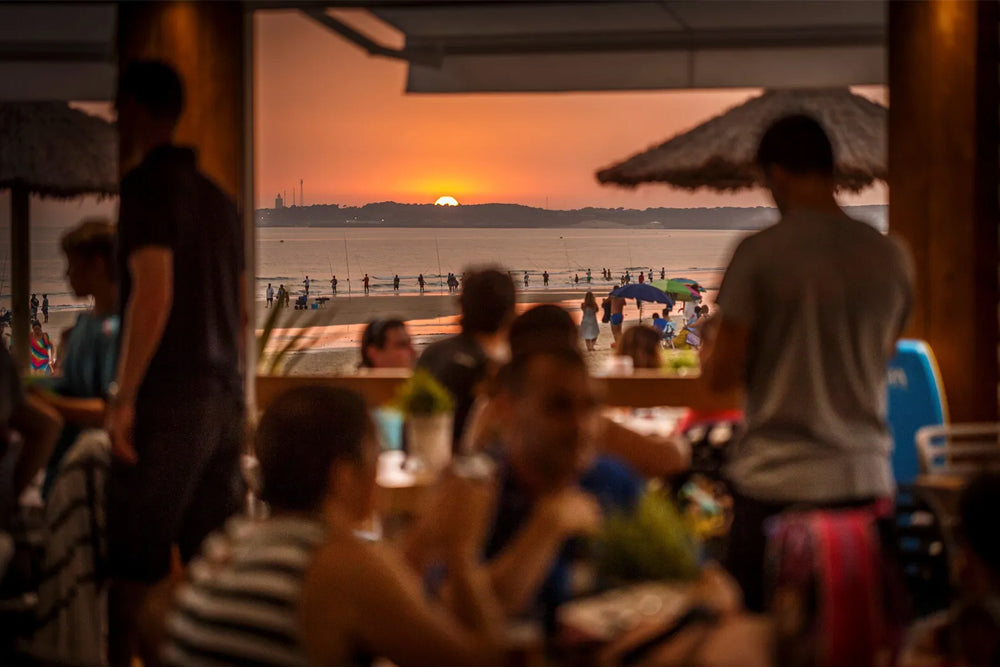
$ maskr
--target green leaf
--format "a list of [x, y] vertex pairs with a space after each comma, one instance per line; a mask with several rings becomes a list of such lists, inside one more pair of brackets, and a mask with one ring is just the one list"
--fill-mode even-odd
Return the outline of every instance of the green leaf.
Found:
[[688, 523], [664, 490], [650, 490], [644, 494], [631, 513], [620, 512], [607, 517], [595, 542], [599, 572], [608, 579], [618, 581], [663, 580], [691, 580], [698, 576], [698, 543]]
[[393, 402], [393, 406], [405, 415], [410, 416], [427, 416], [451, 412], [454, 408], [454, 399], [445, 387], [438, 382], [427, 369], [417, 369], [411, 377], [401, 385]]

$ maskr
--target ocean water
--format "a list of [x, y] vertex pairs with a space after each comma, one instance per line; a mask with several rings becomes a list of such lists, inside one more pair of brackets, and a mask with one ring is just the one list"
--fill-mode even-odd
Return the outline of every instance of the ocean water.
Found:
[[610, 268], [616, 277], [628, 269], [636, 279], [640, 271], [665, 269], [668, 277], [688, 277], [697, 280], [723, 270], [736, 243], [748, 233], [742, 231], [578, 229], [446, 229], [376, 228], [354, 229], [304, 228], [263, 228], [258, 230], [257, 293], [262, 296], [267, 284], [291, 286], [293, 294], [302, 292], [305, 275], [311, 277], [310, 296], [330, 294], [330, 275], [338, 276], [338, 293], [347, 293], [349, 276], [352, 293], [363, 292], [362, 276], [369, 274], [372, 293], [391, 293], [393, 276], [400, 275], [400, 293], [418, 293], [417, 275], [424, 274], [428, 292], [448, 291], [444, 283], [447, 272], [461, 273], [465, 267], [493, 263], [511, 272], [521, 290], [525, 270], [529, 273], [529, 289], [543, 289], [542, 272], [549, 272], [551, 289], [571, 287], [577, 273], [583, 286], [588, 266], [592, 270], [593, 285], [608, 285], [600, 279], [602, 268]]
[[[262, 300], [268, 283], [286, 285], [295, 295], [304, 291], [303, 280], [308, 275], [312, 281], [310, 296], [329, 295], [331, 274], [338, 276], [340, 293], [361, 293], [364, 273], [370, 276], [372, 293], [391, 293], [393, 275], [401, 276], [400, 293], [418, 293], [417, 275], [423, 272], [429, 293], [447, 291], [443, 281], [448, 272], [461, 273], [467, 265], [496, 264], [512, 272], [519, 288], [523, 289], [523, 272], [529, 272], [529, 290], [542, 289], [542, 272], [550, 272], [550, 289], [571, 287], [574, 274], [579, 274], [583, 286], [588, 266], [592, 271], [594, 287], [609, 285], [600, 278], [602, 267], [610, 268], [616, 277], [629, 269], [637, 279], [639, 273], [653, 267], [656, 277], [664, 266], [668, 277], [687, 277], [702, 281], [711, 289], [715, 274], [723, 270], [736, 243], [749, 232], [713, 230], [548, 229], [264, 228], [257, 229], [256, 294]], [[58, 244], [63, 229], [37, 228], [32, 235], [32, 292], [49, 295], [51, 310], [83, 307], [87, 303], [72, 296], [64, 279], [65, 265]], [[0, 306], [10, 308], [10, 247], [3, 242], [0, 246]], [[4, 241], [9, 239], [9, 230], [0, 229]]]

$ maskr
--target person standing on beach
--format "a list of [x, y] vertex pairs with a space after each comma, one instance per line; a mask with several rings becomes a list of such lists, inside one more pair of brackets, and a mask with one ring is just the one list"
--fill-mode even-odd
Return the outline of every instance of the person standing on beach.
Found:
[[661, 280], [665, 280], [665, 267], [661, 267], [660, 274], [660, 278]]
[[702, 326], [702, 375], [709, 387], [719, 392], [744, 387], [746, 428], [725, 469], [734, 491], [734, 513], [727, 566], [743, 588], [747, 608], [760, 612], [768, 595], [764, 588], [765, 525], [770, 518], [792, 507], [814, 509], [869, 507], [878, 500], [893, 498], [895, 490], [890, 459], [892, 443], [886, 420], [886, 367], [912, 307], [912, 264], [906, 249], [871, 226], [848, 217], [835, 200], [834, 155], [828, 136], [816, 119], [794, 114], [774, 122], [761, 138], [755, 161], [781, 215], [778, 223], [744, 239], [735, 250], [718, 293], [716, 315]]
[[48, 299], [47, 294], [43, 294], [41, 305], [41, 309], [43, 316], [43, 322], [48, 324], [49, 318], [49, 303]]
[[337, 289], [338, 281], [335, 275], [333, 275], [330, 282], [332, 295], [335, 296], [337, 295]]
[[283, 284], [280, 284], [277, 293], [277, 297], [278, 307], [285, 307], [285, 299], [286, 291]]
[[624, 317], [623, 313], [626, 302], [625, 298], [612, 295], [609, 294], [611, 313], [610, 319], [611, 329], [615, 346], [622, 336], [622, 332]]
[[638, 278], [638, 283], [642, 285], [645, 281], [645, 276], [644, 272], [641, 271]]
[[418, 280], [419, 290], [420, 294], [423, 294], [425, 289], [425, 281], [424, 277], [422, 273], [421, 272], [418, 276]]
[[36, 294], [32, 293], [30, 300], [31, 320], [37, 320], [38, 313], [39, 307], [39, 301]]
[[542, 276], [543, 278], [543, 286], [547, 287], [549, 284], [549, 275], [547, 271], [548, 270], [544, 271]]
[[30, 367], [33, 375], [51, 375], [55, 362], [55, 347], [48, 334], [43, 331], [41, 323], [37, 320], [31, 322], [31, 329], [29, 338], [30, 358]]
[[246, 428], [241, 360], [244, 322], [244, 245], [241, 221], [234, 202], [198, 169], [195, 151], [172, 143], [183, 107], [184, 93], [179, 74], [162, 62], [143, 60], [126, 63], [118, 80], [117, 121], [124, 173], [120, 189], [118, 235], [118, 273], [120, 281], [121, 339], [116, 379], [108, 389], [107, 429], [111, 438], [112, 462], [106, 493], [108, 568], [110, 576], [108, 662], [114, 667], [131, 665], [138, 642], [137, 619], [152, 586], [168, 577], [175, 548], [184, 564], [194, 556], [205, 537], [238, 510], [245, 495], [239, 463]]
[[400, 279], [398, 274], [397, 273], [394, 277], [393, 282], [393, 286], [394, 292], [399, 292]]
[[592, 273], [590, 268], [589, 267], [586, 271], [586, 280], [587, 284], [591, 284], [592, 280]]
[[266, 291], [266, 307], [269, 308], [273, 307], [274, 290], [271, 283], [268, 283]]
[[369, 295], [370, 281], [368, 274], [366, 273], [363, 278], [363, 286], [364, 294]]
[[587, 351], [591, 352], [595, 351], [596, 343], [600, 330], [597, 318], [598, 307], [594, 293], [588, 290], [581, 305], [582, 317], [580, 328], [580, 335], [584, 339]]
[[308, 298], [310, 286], [310, 280], [308, 276], [309, 275], [306, 275], [304, 281], [305, 293]]
[[523, 277], [523, 284], [526, 289], [529, 285], [529, 275], [527, 271], [525, 271]]
[[580, 275], [576, 274], [574, 276], [574, 284], [575, 286], [579, 284], [579, 276]]

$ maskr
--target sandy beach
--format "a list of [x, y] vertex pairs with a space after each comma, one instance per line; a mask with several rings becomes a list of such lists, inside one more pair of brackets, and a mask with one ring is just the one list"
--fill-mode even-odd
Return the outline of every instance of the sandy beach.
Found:
[[[338, 297], [317, 310], [298, 311], [287, 309], [280, 313], [278, 323], [268, 344], [267, 353], [272, 355], [283, 346], [293, 342], [293, 351], [284, 358], [281, 372], [296, 375], [342, 374], [355, 372], [359, 359], [358, 347], [367, 322], [377, 317], [395, 317], [405, 320], [419, 355], [426, 346], [443, 337], [459, 332], [459, 313], [457, 295], [428, 294], [423, 296], [404, 295], [398, 296]], [[538, 304], [553, 303], [565, 307], [578, 324], [581, 318], [580, 306], [587, 289], [518, 292], [517, 311], [522, 312]], [[600, 333], [595, 351], [586, 355], [593, 370], [600, 368], [613, 353], [610, 324], [600, 323]], [[629, 300], [625, 309], [624, 328], [640, 322], [640, 315], [633, 300]], [[257, 325], [259, 336], [270, 312], [261, 301], [257, 308]], [[641, 322], [649, 324], [659, 304], [644, 304]], [[673, 318], [679, 330], [682, 318], [676, 307]], [[713, 304], [715, 291], [705, 293], [705, 303]], [[605, 294], [595, 292], [599, 303]], [[713, 276], [712, 284], [718, 284], [719, 276]]]
[[[378, 317], [396, 317], [406, 321], [418, 353], [435, 340], [459, 332], [459, 312], [457, 294], [338, 296], [317, 309], [299, 310], [290, 307], [278, 310], [277, 321], [267, 346], [260, 372], [267, 372], [278, 351], [291, 343], [290, 349], [275, 372], [297, 375], [317, 375], [354, 373], [359, 359], [358, 347], [367, 322]], [[560, 289], [518, 292], [517, 308], [520, 313], [540, 303], [554, 303], [565, 307], [578, 323], [581, 317], [580, 305], [587, 290], [582, 288], [574, 290]], [[81, 311], [77, 309], [51, 310], [49, 323], [42, 325], [58, 346], [62, 331], [72, 326]], [[610, 325], [601, 323], [596, 352], [586, 354], [593, 369], [597, 369], [613, 354]], [[263, 301], [257, 301], [255, 312], [256, 331], [259, 338], [272, 312]], [[633, 300], [629, 300], [625, 310], [625, 328], [639, 322], [639, 313]], [[649, 323], [658, 304], [644, 304], [642, 322]], [[714, 302], [715, 291], [705, 293], [706, 303]], [[721, 276], [713, 276], [706, 284], [717, 285]], [[681, 316], [675, 308], [673, 320], [680, 324]], [[600, 302], [604, 295], [601, 287], [595, 294]]]

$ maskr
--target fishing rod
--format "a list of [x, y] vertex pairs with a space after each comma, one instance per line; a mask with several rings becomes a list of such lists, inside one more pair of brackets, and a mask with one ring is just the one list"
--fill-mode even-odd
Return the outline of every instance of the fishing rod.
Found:
[[441, 264], [439, 248], [438, 240], [436, 234], [434, 236], [436, 253], [439, 272], [439, 291], [443, 294], [442, 266]]
[[348, 297], [350, 301], [352, 295], [350, 272], [349, 258], [347, 241], [346, 236], [346, 229], [343, 234], [344, 245], [345, 255], [345, 260], [347, 271], [348, 293]]

